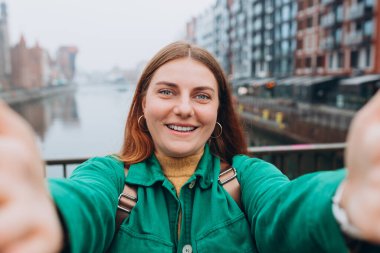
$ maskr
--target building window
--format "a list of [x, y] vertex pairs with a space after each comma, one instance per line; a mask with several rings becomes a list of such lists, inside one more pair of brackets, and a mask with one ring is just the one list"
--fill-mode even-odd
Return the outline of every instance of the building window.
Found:
[[370, 7], [374, 6], [374, 0], [365, 0], [365, 5]]
[[296, 34], [297, 29], [296, 24], [296, 22], [292, 22], [290, 26], [290, 30], [291, 36], [295, 36]]
[[336, 19], [338, 22], [343, 21], [343, 7], [344, 6], [340, 5], [338, 6], [337, 6], [335, 10], [336, 12]]
[[287, 54], [289, 51], [289, 42], [287, 41], [283, 41], [281, 42], [282, 52], [283, 54]]
[[296, 42], [292, 39], [290, 42], [291, 47], [290, 45], [290, 47], [292, 52], [294, 52], [296, 49]]
[[343, 68], [344, 66], [344, 54], [343, 52], [339, 52], [338, 55], [338, 68]]
[[358, 51], [351, 51], [351, 56], [350, 54], [351, 58], [350, 56], [351, 63], [350, 61], [351, 65], [350, 63], [351, 68], [358, 68], [358, 61], [359, 63], [358, 59], [359, 61]]
[[294, 17], [292, 18], [296, 17], [297, 13], [297, 2], [293, 2], [291, 5], [291, 17]]
[[365, 22], [364, 27], [364, 36], [366, 36], [371, 37], [373, 32], [373, 21], [371, 20], [369, 20]]
[[337, 28], [335, 31], [335, 42], [338, 43], [342, 41], [342, 30], [341, 28]]
[[329, 57], [329, 61], [328, 66], [329, 64], [329, 69], [333, 69], [333, 62], [334, 58], [333, 60], [333, 54], [330, 54]]
[[371, 54], [372, 56], [371, 51], [371, 47], [367, 47], [365, 50], [366, 62], [365, 60], [366, 66], [366, 67], [370, 67], [371, 65]]
[[297, 39], [297, 49], [303, 49], [303, 39]]
[[317, 59], [317, 67], [324, 67], [324, 57], [322, 56], [318, 56]]
[[303, 20], [300, 20], [297, 22], [299, 30], [303, 30], [304, 28], [304, 24], [303, 26], [304, 22]]
[[314, 5], [313, 0], [308, 0], [308, 7], [312, 7]]
[[289, 23], [283, 23], [281, 29], [282, 29], [281, 34], [282, 32], [282, 38], [286, 38], [290, 36], [290, 30]]
[[286, 5], [282, 7], [282, 20], [285, 21], [290, 19], [290, 6], [288, 5]]
[[296, 61], [296, 68], [302, 68], [302, 59], [301, 58], [297, 58]]
[[254, 8], [254, 11], [256, 15], [258, 15], [262, 14], [262, 7], [261, 3], [257, 3]]
[[280, 40], [281, 38], [281, 31], [279, 27], [276, 27], [275, 30], [275, 40]]
[[305, 67], [307, 68], [311, 68], [311, 67], [312, 63], [311, 65], [312, 61], [311, 57], [307, 57], [305, 63]]
[[307, 28], [309, 28], [313, 26], [313, 22], [312, 17], [308, 17], [306, 23], [307, 21]]

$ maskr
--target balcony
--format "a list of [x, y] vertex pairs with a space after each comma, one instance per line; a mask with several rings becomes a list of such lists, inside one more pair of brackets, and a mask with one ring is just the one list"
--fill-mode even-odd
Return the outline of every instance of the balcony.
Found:
[[363, 17], [365, 10], [364, 2], [359, 4], [354, 4], [352, 5], [348, 8], [347, 17], [348, 20], [352, 20], [357, 19]]
[[[334, 170], [343, 167], [343, 154], [345, 146], [345, 143], [334, 143], [330, 144], [306, 144], [294, 145], [276, 146], [254, 147], [247, 148], [250, 156], [260, 158], [272, 163], [278, 167], [282, 172], [291, 178], [294, 178], [306, 173], [322, 170]], [[68, 177], [75, 166], [87, 160], [87, 158], [79, 158], [75, 159], [45, 160], [46, 170], [60, 170], [62, 177]]]
[[356, 45], [362, 43], [363, 41], [363, 36], [362, 32], [358, 31], [354, 31], [345, 35], [344, 44], [348, 46], [352, 45]]
[[321, 22], [321, 26], [324, 27], [329, 27], [335, 24], [335, 14], [331, 12], [327, 14], [323, 16], [322, 15]]

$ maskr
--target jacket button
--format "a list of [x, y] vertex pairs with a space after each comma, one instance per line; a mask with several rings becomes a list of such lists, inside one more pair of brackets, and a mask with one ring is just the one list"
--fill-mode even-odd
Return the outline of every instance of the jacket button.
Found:
[[188, 244], [184, 246], [182, 252], [183, 253], [192, 253], [192, 246]]
[[189, 184], [188, 188], [189, 186], [189, 189], [191, 189], [195, 186], [196, 180], [194, 180]]

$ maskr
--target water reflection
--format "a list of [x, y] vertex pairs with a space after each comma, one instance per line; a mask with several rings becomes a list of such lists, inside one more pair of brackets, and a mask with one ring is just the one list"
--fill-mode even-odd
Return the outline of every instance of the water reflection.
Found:
[[12, 107], [20, 114], [30, 123], [37, 134], [39, 138], [42, 143], [45, 139], [45, 134], [48, 130], [49, 126], [51, 126], [55, 120], [62, 121], [64, 125], [69, 125], [71, 124], [80, 125], [79, 119], [77, 111], [77, 107], [74, 93], [67, 93], [61, 95], [38, 100], [18, 105]]
[[81, 86], [76, 91], [23, 104], [14, 107], [34, 128], [39, 138], [44, 158], [51, 159], [81, 157], [89, 157], [117, 152], [120, 148], [123, 136], [125, 122], [134, 91], [134, 87], [127, 87], [123, 85], [114, 86], [106, 85], [98, 86]]

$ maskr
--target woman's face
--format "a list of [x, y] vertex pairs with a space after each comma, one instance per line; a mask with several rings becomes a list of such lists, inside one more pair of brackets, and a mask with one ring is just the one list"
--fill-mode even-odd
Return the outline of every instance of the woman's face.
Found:
[[183, 157], [195, 154], [201, 151], [214, 130], [216, 122], [219, 103], [217, 82], [212, 72], [204, 64], [187, 57], [168, 62], [156, 70], [149, 85], [146, 95], [143, 100], [143, 110], [147, 125], [155, 146], [155, 151], [163, 155], [174, 157]]

